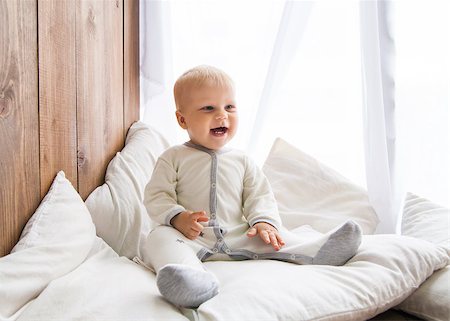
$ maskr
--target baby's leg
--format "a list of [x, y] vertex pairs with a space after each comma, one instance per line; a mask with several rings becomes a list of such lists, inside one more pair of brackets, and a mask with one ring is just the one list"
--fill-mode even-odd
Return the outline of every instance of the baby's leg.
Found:
[[345, 264], [349, 259], [355, 255], [361, 241], [361, 230], [359, 226], [352, 221], [348, 221], [329, 232], [325, 234], [318, 232], [307, 226], [302, 226], [292, 231], [281, 228], [280, 233], [282, 238], [286, 244], [281, 250], [275, 251], [272, 246], [264, 243], [261, 238], [257, 237], [249, 238], [244, 235], [235, 238], [235, 241], [229, 243], [232, 250], [230, 254], [231, 258], [241, 259], [245, 257], [251, 259], [273, 259], [300, 264], [339, 265]]
[[[325, 234], [310, 230], [310, 231], [299, 229], [285, 233], [290, 234], [289, 241], [286, 247], [282, 249], [282, 252], [297, 254], [302, 254], [310, 257], [312, 261], [300, 262], [298, 263], [305, 264], [332, 265], [338, 266], [345, 264], [350, 258], [354, 256], [361, 242], [361, 230], [358, 224], [352, 221], [348, 221]], [[309, 236], [309, 240], [305, 241], [305, 234]]]
[[180, 232], [171, 227], [165, 226], [158, 226], [148, 235], [143, 259], [145, 263], [153, 268], [157, 274], [157, 285], [162, 295], [169, 301], [177, 306], [195, 308], [204, 302], [217, 295], [219, 283], [213, 274], [206, 270], [196, 255], [196, 244], [183, 236]]

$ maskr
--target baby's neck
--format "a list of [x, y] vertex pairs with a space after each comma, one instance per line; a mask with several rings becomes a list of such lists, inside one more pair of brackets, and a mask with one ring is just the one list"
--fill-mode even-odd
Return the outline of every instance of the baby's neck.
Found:
[[209, 153], [209, 154], [214, 153], [218, 153], [220, 154], [231, 150], [232, 149], [226, 146], [223, 146], [219, 149], [211, 149], [204, 146], [196, 143], [191, 140], [183, 144], [189, 147], [193, 148]]

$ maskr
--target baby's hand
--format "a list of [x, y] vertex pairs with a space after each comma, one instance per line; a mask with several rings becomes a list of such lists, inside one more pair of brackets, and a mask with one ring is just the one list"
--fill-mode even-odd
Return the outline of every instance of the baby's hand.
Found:
[[172, 225], [185, 236], [189, 239], [193, 240], [197, 238], [203, 230], [203, 226], [197, 222], [205, 222], [209, 221], [205, 211], [196, 212], [188, 211], [183, 211], [175, 216], [171, 221]]
[[248, 230], [247, 235], [249, 237], [253, 237], [259, 235], [266, 244], [271, 244], [273, 248], [277, 251], [281, 249], [281, 247], [285, 245], [285, 243], [282, 239], [277, 229], [271, 225], [263, 222], [260, 222], [255, 224]]

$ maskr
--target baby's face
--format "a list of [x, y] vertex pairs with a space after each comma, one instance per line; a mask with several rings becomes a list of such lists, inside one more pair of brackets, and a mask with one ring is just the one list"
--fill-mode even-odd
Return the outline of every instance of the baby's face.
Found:
[[238, 117], [235, 102], [234, 91], [231, 86], [221, 86], [203, 85], [199, 87], [191, 88], [183, 98], [183, 102], [181, 110], [177, 111], [177, 118], [181, 127], [187, 130], [190, 138], [193, 143], [200, 145], [213, 150], [218, 150], [228, 143], [232, 139], [236, 132], [238, 123]]

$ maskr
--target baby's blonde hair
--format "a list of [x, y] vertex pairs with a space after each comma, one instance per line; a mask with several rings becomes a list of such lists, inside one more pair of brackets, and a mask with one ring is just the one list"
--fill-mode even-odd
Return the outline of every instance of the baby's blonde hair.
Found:
[[175, 83], [174, 88], [174, 97], [177, 111], [181, 109], [182, 101], [183, 96], [186, 91], [195, 87], [199, 87], [206, 84], [216, 86], [229, 86], [234, 89], [234, 84], [232, 78], [223, 71], [215, 67], [207, 65], [200, 65], [189, 70], [184, 73], [179, 77]]

